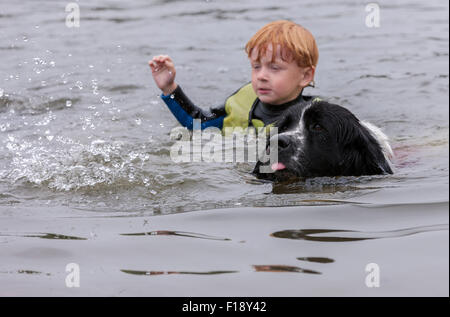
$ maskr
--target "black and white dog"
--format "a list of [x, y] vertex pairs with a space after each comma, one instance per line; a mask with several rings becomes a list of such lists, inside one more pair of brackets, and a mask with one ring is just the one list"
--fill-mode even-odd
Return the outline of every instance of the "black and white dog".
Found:
[[260, 173], [260, 167], [266, 165], [258, 161], [253, 172], [259, 178], [273, 180], [285, 180], [286, 178], [297, 177], [305, 178], [327, 176], [354, 176], [384, 174], [393, 174], [390, 162], [393, 156], [393, 152], [388, 142], [387, 136], [377, 127], [367, 122], [361, 121], [348, 110], [340, 106], [323, 101], [316, 101], [304, 107], [296, 107], [289, 109], [285, 116], [277, 123], [278, 135], [271, 137], [270, 142], [278, 142], [278, 162], [271, 164], [272, 173]]

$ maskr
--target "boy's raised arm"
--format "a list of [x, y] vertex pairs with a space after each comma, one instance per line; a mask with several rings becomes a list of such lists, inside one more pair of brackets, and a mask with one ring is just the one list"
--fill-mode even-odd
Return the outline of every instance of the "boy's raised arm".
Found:
[[149, 63], [152, 73], [153, 78], [157, 86], [162, 90], [163, 94], [161, 97], [171, 111], [180, 123], [183, 126], [191, 130], [193, 129], [193, 119], [201, 119], [201, 130], [210, 127], [216, 127], [222, 130], [223, 124], [223, 120], [226, 114], [225, 111], [225, 107], [213, 108], [210, 111], [206, 111], [194, 105], [175, 82], [175, 78], [176, 72], [174, 64], [171, 58], [166, 55], [161, 55], [153, 58]]

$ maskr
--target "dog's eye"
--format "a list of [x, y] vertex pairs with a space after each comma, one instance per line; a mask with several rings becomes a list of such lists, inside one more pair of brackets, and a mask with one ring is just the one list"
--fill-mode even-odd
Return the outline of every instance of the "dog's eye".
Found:
[[324, 130], [322, 126], [320, 124], [316, 123], [311, 125], [311, 130], [316, 132], [320, 132]]

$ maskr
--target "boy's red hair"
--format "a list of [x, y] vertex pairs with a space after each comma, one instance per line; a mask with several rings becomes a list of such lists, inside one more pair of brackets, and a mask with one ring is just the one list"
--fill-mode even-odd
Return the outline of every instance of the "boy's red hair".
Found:
[[[317, 67], [319, 53], [316, 42], [312, 34], [305, 28], [293, 22], [284, 20], [271, 22], [259, 30], [249, 41], [246, 45], [245, 50], [249, 57], [250, 58], [253, 49], [258, 48], [258, 55], [257, 59], [259, 60], [261, 56], [265, 54], [270, 43], [275, 51], [278, 45], [281, 47], [283, 60], [287, 53], [295, 60], [300, 67]], [[275, 60], [276, 54], [272, 54], [272, 61]]]

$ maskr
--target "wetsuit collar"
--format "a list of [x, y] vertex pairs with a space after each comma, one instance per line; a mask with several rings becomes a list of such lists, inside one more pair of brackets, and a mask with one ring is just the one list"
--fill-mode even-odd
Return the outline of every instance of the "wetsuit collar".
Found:
[[263, 112], [267, 114], [271, 114], [276, 116], [279, 115], [289, 108], [295, 104], [300, 103], [303, 99], [302, 90], [298, 96], [297, 98], [286, 103], [278, 105], [275, 105], [267, 103], [262, 102], [258, 97], [253, 104], [249, 113], [249, 115], [248, 126], [252, 126], [252, 120], [254, 116], [254, 112], [257, 105], [260, 104], [261, 110]]
[[278, 105], [268, 104], [270, 103], [265, 103], [261, 101], [260, 102], [263, 107], [264, 110], [270, 109], [271, 112], [282, 112], [291, 106], [298, 103], [303, 99], [302, 92], [300, 92], [299, 96], [293, 100], [290, 101], [283, 104]]

